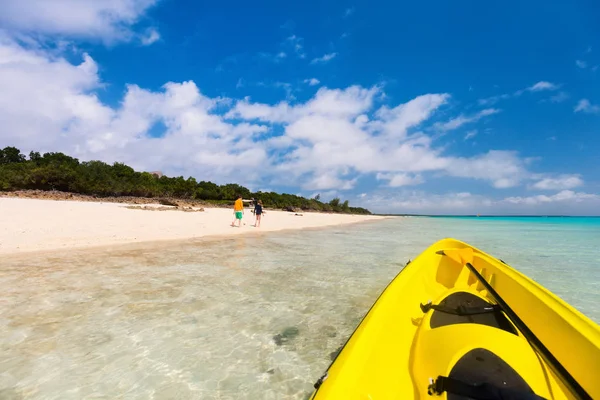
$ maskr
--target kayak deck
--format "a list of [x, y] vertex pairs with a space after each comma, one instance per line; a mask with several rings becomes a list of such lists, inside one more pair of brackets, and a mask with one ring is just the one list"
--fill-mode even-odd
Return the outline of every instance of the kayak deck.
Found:
[[[535, 394], [547, 399], [568, 399], [575, 398], [564, 383], [499, 307], [484, 286], [469, 269], [452, 258], [437, 252], [468, 248], [473, 250], [472, 265], [585, 389], [594, 398], [600, 398], [600, 386], [595, 375], [600, 371], [600, 328], [576, 310], [528, 278], [496, 259], [462, 242], [452, 239], [445, 239], [436, 243], [405, 267], [383, 292], [327, 371], [326, 377], [313, 395], [313, 399], [430, 399], [433, 384], [439, 376], [451, 378], [437, 381], [438, 389], [446, 384], [449, 391], [456, 390], [455, 384], [490, 384], [498, 388], [515, 390], [523, 394]], [[455, 400], [467, 398], [443, 391], [440, 397]]]

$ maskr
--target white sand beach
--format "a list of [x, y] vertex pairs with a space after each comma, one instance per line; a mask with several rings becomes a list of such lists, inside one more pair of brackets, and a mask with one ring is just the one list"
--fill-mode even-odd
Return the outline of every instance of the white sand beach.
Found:
[[203, 212], [163, 211], [154, 211], [126, 208], [129, 204], [115, 203], [103, 203], [14, 198], [0, 198], [0, 255], [40, 251], [91, 247], [153, 241], [200, 238], [213, 236], [240, 235], [292, 229], [315, 228], [375, 220], [386, 218], [379, 216], [370, 216], [303, 212], [301, 217], [290, 212], [267, 210], [258, 229], [253, 227], [255, 219], [250, 210], [246, 208], [241, 228], [229, 226], [233, 219], [233, 209], [207, 208]]

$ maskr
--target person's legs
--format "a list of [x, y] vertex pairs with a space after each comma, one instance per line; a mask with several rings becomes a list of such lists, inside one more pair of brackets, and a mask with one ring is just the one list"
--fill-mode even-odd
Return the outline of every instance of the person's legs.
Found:
[[256, 225], [256, 227], [260, 227], [261, 216], [262, 216], [261, 214], [257, 214], [256, 219], [255, 227]]
[[242, 219], [243, 214], [242, 213], [241, 211], [237, 211], [236, 214], [236, 218], [238, 221], [238, 227], [241, 227]]

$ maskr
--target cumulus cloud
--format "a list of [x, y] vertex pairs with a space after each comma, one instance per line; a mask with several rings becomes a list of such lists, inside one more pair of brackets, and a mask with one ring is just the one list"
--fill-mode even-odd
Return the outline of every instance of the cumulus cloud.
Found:
[[523, 197], [507, 197], [499, 199], [494, 199], [487, 196], [474, 194], [469, 192], [452, 192], [441, 194], [433, 194], [421, 191], [405, 191], [396, 192], [382, 192], [373, 194], [363, 198], [359, 196], [356, 200], [360, 205], [376, 212], [441, 215], [474, 215], [478, 214], [499, 215], [505, 214], [514, 215], [595, 215], [600, 205], [600, 195], [566, 190], [561, 191], [552, 195], [539, 195]]
[[225, 115], [229, 118], [240, 118], [250, 120], [256, 119], [265, 122], [277, 123], [292, 122], [302, 117], [318, 114], [335, 117], [341, 117], [354, 116], [371, 107], [375, 94], [379, 93], [379, 88], [375, 87], [368, 89], [357, 86], [352, 86], [346, 89], [329, 89], [325, 87], [320, 88], [312, 99], [303, 104], [292, 105], [284, 101], [273, 106], [260, 103], [251, 103], [249, 97], [237, 102], [234, 108]]
[[[313, 98], [304, 104], [293, 106], [285, 102], [272, 106], [265, 104], [253, 104], [246, 99], [237, 103], [227, 116], [284, 125], [284, 135], [271, 139], [279, 145], [282, 152], [282, 158], [274, 169], [285, 172], [286, 176], [309, 180], [308, 187], [314, 182], [315, 188], [323, 189], [325, 184], [341, 184], [331, 178], [332, 174], [347, 176], [375, 174], [376, 178], [388, 181], [388, 185], [396, 187], [421, 183], [424, 178], [419, 173], [436, 171], [449, 176], [487, 181], [495, 188], [515, 187], [531, 177], [525, 162], [513, 151], [491, 151], [471, 157], [456, 157], [443, 155], [441, 150], [433, 147], [432, 138], [420, 132], [410, 132], [430, 118], [437, 109], [447, 103], [449, 94], [425, 94], [390, 109], [386, 104], [373, 111], [374, 98], [381, 90], [376, 87], [366, 89], [354, 86], [344, 90], [321, 88]], [[484, 110], [479, 117], [493, 114], [496, 110]], [[329, 178], [317, 180], [310, 177], [322, 177], [326, 172]]]
[[317, 190], [321, 189], [338, 188], [338, 190], [348, 190], [353, 188], [356, 183], [356, 179], [346, 180], [338, 178], [335, 174], [323, 173], [325, 174], [315, 176], [310, 180], [303, 184], [303, 188], [306, 189]]
[[433, 194], [422, 191], [403, 191], [394, 193], [390, 192], [375, 193], [366, 198], [362, 198], [358, 200], [361, 206], [367, 207], [374, 212], [420, 214], [468, 214], [472, 215], [476, 214], [485, 208], [492, 206], [493, 201], [486, 197], [465, 192], [450, 193], [442, 194]]
[[[193, 82], [166, 83], [161, 91], [152, 92], [133, 85], [128, 85], [124, 99], [119, 107], [109, 107], [100, 101], [94, 92], [101, 84], [97, 74], [97, 64], [86, 54], [80, 63], [74, 65], [61, 58], [55, 58], [43, 52], [24, 49], [13, 42], [1, 41], [0, 49], [0, 86], [4, 87], [0, 95], [0, 144], [15, 145], [24, 150], [63, 151], [85, 159], [97, 159], [126, 162], [139, 169], [158, 169], [171, 172], [184, 171], [189, 175], [202, 171], [222, 178], [241, 165], [257, 167], [266, 160], [266, 149], [254, 145], [255, 135], [263, 133], [268, 129], [263, 125], [246, 123], [230, 124], [212, 112], [216, 107], [227, 102], [222, 99], [213, 99], [203, 96]], [[167, 127], [165, 137], [149, 138], [148, 131], [159, 121]]]
[[376, 113], [376, 117], [380, 118], [381, 122], [377, 122], [381, 127], [384, 132], [393, 137], [402, 138], [406, 136], [408, 129], [413, 127], [428, 119], [434, 111], [447, 102], [450, 97], [446, 92], [442, 94], [429, 94], [419, 96], [412, 100], [391, 109], [386, 106], [382, 106]]
[[[0, 24], [12, 33], [58, 36], [92, 39], [99, 38], [105, 42], [126, 41], [139, 37], [133, 32], [133, 27], [147, 11], [159, 1], [157, 0], [115, 0], [109, 1], [87, 0], [3, 0], [0, 15]], [[158, 32], [153, 28], [147, 36], [142, 36], [141, 40], [146, 42], [159, 40]]]
[[[167, 82], [159, 90], [149, 90], [133, 84], [127, 85], [124, 96], [115, 106], [103, 103], [96, 94], [104, 84], [99, 77], [97, 63], [86, 53], [76, 64], [42, 49], [29, 49], [5, 37], [0, 40], [0, 126], [0, 146], [14, 145], [25, 151], [62, 151], [84, 160], [97, 159], [124, 162], [139, 170], [161, 170], [168, 175], [189, 175], [222, 183], [232, 181], [257, 187], [284, 185], [308, 190], [341, 191], [356, 188], [363, 177], [379, 179], [385, 187], [402, 188], [422, 184], [427, 179], [442, 176], [479, 180], [497, 188], [508, 188], [532, 182], [547, 188], [570, 188], [573, 183], [568, 179], [531, 173], [528, 162], [512, 151], [492, 150], [466, 157], [449, 154], [423, 131], [434, 114], [448, 103], [450, 95], [446, 93], [427, 93], [397, 104], [381, 104], [385, 98], [381, 86], [363, 87], [357, 85], [344, 88], [321, 87], [312, 97], [303, 102], [255, 103], [249, 99], [212, 98], [203, 94], [193, 81]], [[163, 128], [159, 135], [150, 134], [157, 125]], [[491, 115], [493, 111], [484, 111], [481, 115]]]
[[309, 84], [311, 86], [315, 86], [319, 84], [321, 82], [318, 79], [314, 78], [309, 78], [311, 79], [306, 79], [302, 82]]
[[552, 195], [538, 195], [526, 197], [510, 197], [503, 200], [503, 202], [514, 204], [539, 205], [551, 203], [570, 202], [578, 203], [587, 202], [600, 203], [600, 195], [581, 192], [576, 192], [569, 190], [564, 190]]
[[425, 182], [421, 175], [413, 175], [404, 173], [396, 174], [379, 173], [375, 176], [377, 180], [388, 180], [388, 187], [398, 187], [416, 185]]
[[114, 111], [103, 105], [91, 91], [99, 87], [100, 83], [97, 74], [97, 65], [89, 55], [85, 54], [80, 64], [74, 65], [61, 58], [57, 59], [40, 51], [26, 50], [9, 39], [0, 37], [0, 85], [3, 89], [0, 94], [0, 118], [3, 122], [1, 139], [8, 143], [25, 141], [42, 144], [60, 140], [62, 131], [76, 128], [89, 131], [97, 124], [101, 124], [112, 116]]
[[540, 180], [532, 185], [533, 188], [543, 190], [555, 190], [570, 189], [581, 186], [585, 183], [583, 181], [579, 175], [562, 175], [555, 178], [545, 178]]
[[484, 180], [490, 182], [494, 188], [503, 189], [518, 186], [523, 181], [530, 178], [531, 174], [526, 167], [527, 162], [519, 157], [516, 151], [509, 151], [491, 150], [486, 153], [467, 158], [459, 157], [449, 158], [445, 170], [448, 175], [456, 177]]

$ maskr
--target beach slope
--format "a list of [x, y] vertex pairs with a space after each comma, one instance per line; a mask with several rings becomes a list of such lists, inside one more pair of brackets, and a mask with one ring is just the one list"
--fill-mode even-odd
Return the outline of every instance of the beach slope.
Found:
[[385, 217], [358, 215], [314, 213], [304, 213], [300, 216], [290, 212], [266, 210], [259, 228], [253, 227], [255, 219], [250, 210], [246, 208], [241, 228], [229, 226], [233, 219], [232, 209], [216, 208], [207, 208], [198, 212], [185, 212], [177, 210], [152, 211], [145, 209], [127, 208], [136, 206], [119, 203], [104, 203], [13, 198], [0, 198], [0, 254], [10, 254], [37, 251], [79, 248], [153, 241], [187, 239], [216, 236], [252, 234], [256, 232], [263, 232], [322, 227], [377, 220]]

